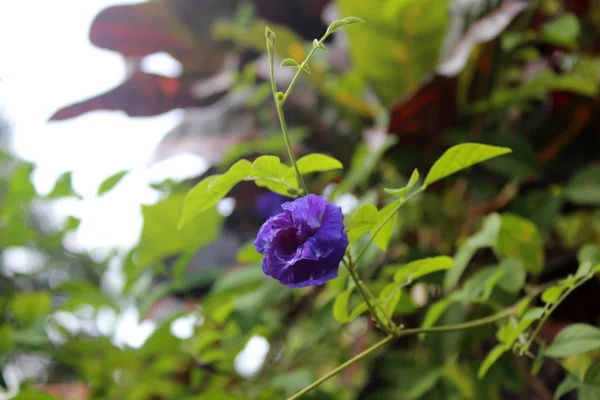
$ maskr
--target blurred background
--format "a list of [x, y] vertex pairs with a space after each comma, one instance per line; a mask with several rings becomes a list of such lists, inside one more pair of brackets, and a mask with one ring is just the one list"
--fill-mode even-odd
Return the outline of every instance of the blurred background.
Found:
[[[161, 0], [133, 3], [115, 0], [57, 0], [41, 2], [0, 2], [0, 374], [1, 399], [196, 399], [283, 398], [311, 382], [321, 371], [365, 347], [373, 332], [367, 320], [344, 331], [330, 316], [336, 284], [318, 292], [292, 291], [266, 283], [250, 243], [264, 220], [285, 200], [249, 183], [239, 184], [225, 199], [180, 231], [176, 227], [186, 191], [207, 175], [221, 172], [242, 156], [251, 159], [260, 154], [286, 155], [268, 85], [268, 66], [264, 51], [264, 27], [267, 22], [277, 34], [277, 56], [301, 62], [332, 21], [352, 14], [367, 23], [337, 32], [325, 42], [329, 51], [315, 54], [309, 76], [304, 74], [285, 107], [296, 154], [319, 152], [333, 155], [346, 165], [347, 177], [334, 172], [315, 177], [311, 184], [315, 192], [330, 194], [348, 215], [362, 203], [386, 204], [380, 188], [404, 183], [415, 166], [425, 171], [445, 148], [460, 142], [473, 141], [511, 147], [515, 153], [438, 185], [400, 218], [386, 259], [375, 248], [365, 261], [377, 264], [453, 252], [489, 212], [507, 210], [530, 220], [545, 242], [538, 283], [575, 271], [577, 251], [585, 244], [600, 244], [600, 186], [598, 110], [600, 3], [593, 0]], [[463, 384], [430, 368], [429, 362], [444, 363], [449, 354], [431, 358], [412, 349], [406, 342], [373, 365], [362, 365], [310, 398], [521, 398], [548, 398], [562, 373], [548, 366], [537, 385], [529, 375], [511, 371], [511, 360], [496, 368], [494, 382], [479, 383], [462, 368]], [[567, 322], [582, 321], [597, 325], [600, 306], [595, 280], [562, 306], [546, 333], [550, 337]], [[416, 322], [423, 309], [440, 295], [438, 283], [416, 286], [397, 315]], [[277, 83], [284, 89], [294, 75], [289, 69], [276, 67]], [[317, 355], [314, 350], [326, 337], [335, 345]], [[490, 254], [479, 254], [472, 269], [489, 263]], [[477, 395], [487, 385], [496, 395]], [[413, 377], [398, 384], [393, 374]]]

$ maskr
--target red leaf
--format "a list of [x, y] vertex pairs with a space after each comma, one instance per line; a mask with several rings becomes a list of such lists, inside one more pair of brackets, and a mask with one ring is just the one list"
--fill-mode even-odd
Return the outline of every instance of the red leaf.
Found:
[[193, 37], [177, 19], [171, 14], [169, 9], [159, 3], [148, 3], [112, 6], [101, 11], [94, 20], [90, 29], [90, 41], [96, 46], [118, 52], [127, 57], [136, 58], [163, 51], [168, 53], [177, 59], [196, 52], [197, 48]]
[[71, 119], [88, 112], [98, 110], [120, 110], [133, 117], [144, 116], [155, 116], [177, 108], [200, 107], [210, 105], [224, 96], [227, 92], [220, 92], [201, 99], [195, 98], [192, 92], [194, 81], [190, 81], [141, 72], [137, 72], [129, 79], [115, 88], [105, 93], [87, 100], [63, 108], [56, 112], [49, 120], [53, 121]]
[[[422, 85], [420, 89], [405, 100], [393, 106], [391, 111], [390, 122], [388, 131], [400, 135], [419, 134], [419, 138], [413, 138], [413, 140], [425, 140], [429, 136], [422, 134], [439, 132], [449, 127], [456, 121], [457, 113], [455, 98], [456, 84], [456, 79], [437, 75]], [[402, 137], [402, 143], [406, 144], [407, 137]]]

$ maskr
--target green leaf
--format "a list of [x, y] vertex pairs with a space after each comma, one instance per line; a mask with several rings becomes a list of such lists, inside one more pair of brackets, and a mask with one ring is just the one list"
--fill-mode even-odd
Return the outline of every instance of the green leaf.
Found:
[[[253, 164], [246, 160], [240, 160], [232, 166], [225, 174], [210, 176], [204, 179], [188, 192], [185, 198], [183, 209], [179, 222], [178, 227], [180, 229], [195, 218], [203, 211], [207, 210], [213, 206], [225, 196], [235, 185], [256, 172]], [[271, 171], [262, 171], [268, 173]]]
[[378, 222], [378, 212], [376, 207], [371, 204], [365, 204], [356, 211], [347, 227], [347, 233], [350, 244], [355, 242], [366, 233], [370, 231]]
[[[337, 0], [335, 4], [341, 15], [359, 15], [369, 23], [356, 26], [346, 31], [348, 37], [350, 56], [353, 65], [374, 90], [380, 100], [387, 106], [403, 98], [410, 93], [418, 89], [426, 75], [432, 73], [437, 66], [450, 19], [448, 9], [452, 0], [424, 0], [400, 1], [380, 0], [368, 1], [346, 0]], [[402, 9], [395, 12], [388, 12], [387, 5], [392, 3], [402, 4]]]
[[281, 63], [280, 67], [287, 67], [291, 66], [299, 68], [300, 66], [300, 64], [298, 62], [291, 58], [285, 58]]
[[419, 174], [417, 169], [415, 169], [412, 174], [407, 184], [407, 185], [402, 188], [398, 189], [384, 189], [385, 192], [391, 195], [404, 199], [407, 193], [415, 186], [419, 179]]
[[363, 301], [357, 305], [355, 309], [351, 312], [348, 318], [348, 321], [352, 321], [357, 318], [368, 310], [368, 305]]
[[[282, 165], [280, 159], [275, 156], [267, 155], [265, 156], [261, 156], [254, 160], [251, 170], [247, 175], [259, 178], [270, 178], [279, 179], [288, 171], [288, 167]], [[234, 166], [239, 163], [238, 161]], [[245, 165], [244, 168], [248, 168]]]
[[105, 179], [100, 185], [97, 192], [97, 196], [100, 196], [112, 190], [124, 177], [130, 170], [123, 170], [112, 175]]
[[425, 187], [439, 180], [457, 172], [487, 160], [504, 154], [511, 153], [510, 148], [499, 147], [474, 143], [464, 143], [452, 147], [445, 152], [435, 163], [427, 175], [423, 187]]
[[345, 26], [353, 24], [361, 23], [365, 23], [362, 19], [355, 17], [347, 17], [340, 20], [335, 21], [330, 24], [327, 30], [327, 34], [333, 33], [334, 32], [340, 29]]
[[557, 388], [554, 394], [554, 399], [559, 400], [563, 396], [569, 392], [576, 389], [583, 387], [583, 384], [575, 379], [569, 374], [561, 383]]
[[590, 325], [580, 323], [567, 326], [557, 335], [549, 347], [545, 351], [545, 356], [556, 358], [562, 358], [595, 350], [600, 348], [600, 329]]
[[389, 219], [378, 232], [373, 241], [382, 251], [387, 251], [389, 242], [394, 228], [397, 220], [397, 216], [393, 214], [398, 204], [397, 201], [389, 204], [378, 212], [378, 224], [370, 230], [373, 235], [380, 225], [382, 223], [390, 216], [392, 216]]
[[[302, 175], [315, 172], [321, 172], [333, 170], [342, 169], [343, 167], [342, 163], [336, 159], [332, 157], [322, 154], [317, 153], [313, 153], [303, 157], [297, 160], [297, 165], [299, 170]], [[295, 170], [291, 166], [287, 174], [287, 175], [291, 175], [295, 174]]]
[[[201, 207], [202, 211], [190, 210], [190, 193], [186, 196], [182, 193], [176, 193], [155, 204], [142, 206], [143, 224], [139, 247], [139, 261], [142, 266], [146, 266], [150, 263], [160, 261], [164, 258], [184, 252], [193, 252], [210, 243], [217, 238], [221, 228], [223, 217], [218, 213], [214, 204], [209, 208]], [[177, 223], [182, 213], [182, 208], [187, 224], [179, 230]], [[188, 205], [188, 210], [184, 209]]]
[[491, 295], [494, 288], [507, 271], [497, 267], [487, 267], [476, 272], [475, 275], [465, 282], [464, 288], [462, 291], [466, 299], [470, 301], [487, 301]]
[[589, 243], [582, 246], [578, 252], [578, 263], [583, 264], [588, 263], [595, 266], [595, 265], [600, 264], [600, 249], [595, 243]]
[[63, 230], [65, 232], [73, 231], [77, 229], [81, 223], [81, 219], [71, 216], [69, 216], [66, 221]]
[[493, 365], [502, 355], [508, 351], [510, 347], [503, 344], [499, 344], [490, 351], [481, 365], [478, 372], [478, 378], [481, 379], [485, 376], [488, 371]]
[[573, 203], [580, 205], [600, 205], [600, 165], [593, 165], [577, 172], [570, 180], [565, 188], [564, 193], [566, 199]]
[[392, 283], [385, 286], [381, 292], [379, 297], [379, 301], [382, 306], [385, 313], [386, 314], [381, 317], [385, 320], [392, 317], [400, 300], [402, 293], [401, 287], [394, 283]]
[[560, 297], [564, 292], [567, 288], [566, 286], [562, 285], [557, 285], [551, 287], [544, 290], [541, 297], [542, 301], [548, 304], [548, 305], [552, 305], [556, 303]]
[[456, 286], [476, 251], [482, 248], [495, 246], [497, 242], [501, 224], [501, 217], [496, 213], [492, 213], [485, 218], [483, 222], [482, 227], [477, 233], [467, 239], [454, 256], [454, 265], [452, 269], [448, 270], [444, 278], [444, 290], [448, 292]]
[[600, 362], [596, 362], [589, 366], [586, 372], [584, 379], [584, 383], [583, 387], [579, 391], [580, 400], [597, 400], [600, 396]]
[[446, 310], [456, 301], [454, 298], [446, 298], [436, 302], [429, 307], [423, 321], [422, 328], [428, 328], [434, 326], [435, 324]]
[[436, 257], [428, 258], [411, 262], [405, 265], [401, 266], [394, 276], [394, 281], [402, 284], [403, 285], [408, 285], [414, 280], [420, 277], [433, 273], [451, 268], [452, 268], [454, 262], [452, 258], [447, 256], [440, 256]]
[[251, 240], [245, 244], [242, 248], [238, 250], [236, 257], [237, 261], [243, 264], [259, 264], [262, 262], [263, 256], [262, 254], [258, 253], [254, 246], [254, 240]]
[[49, 292], [24, 292], [16, 295], [12, 298], [9, 307], [15, 318], [22, 324], [26, 326], [35, 322], [49, 312], [50, 312], [52, 305], [52, 298]]
[[60, 175], [57, 180], [52, 190], [46, 197], [52, 199], [56, 198], [73, 197], [81, 198], [81, 196], [74, 191], [72, 184], [72, 172], [68, 171]]
[[513, 214], [506, 213], [501, 216], [501, 226], [498, 239], [497, 250], [504, 257], [511, 257], [520, 259], [528, 272], [537, 275], [542, 271], [544, 260], [544, 244], [536, 225], [528, 220]]
[[543, 25], [541, 31], [540, 39], [553, 44], [571, 47], [576, 46], [580, 33], [580, 29], [579, 22], [576, 16], [570, 13], [567, 13]]
[[333, 308], [333, 316], [336, 321], [341, 324], [344, 324], [350, 321], [348, 309], [349, 300], [353, 291], [354, 287], [351, 287], [338, 295], [335, 300]]
[[519, 259], [511, 258], [507, 258], [498, 265], [498, 268], [502, 269], [504, 273], [498, 283], [498, 286], [509, 293], [518, 293], [525, 284], [526, 276], [526, 271], [523, 264]]
[[[286, 58], [281, 62], [281, 67], [293, 67], [300, 68], [302, 64], [300, 64], [293, 59], [291, 58]], [[303, 68], [302, 68], [305, 72], [309, 74], [311, 73], [308, 64], [305, 64]]]

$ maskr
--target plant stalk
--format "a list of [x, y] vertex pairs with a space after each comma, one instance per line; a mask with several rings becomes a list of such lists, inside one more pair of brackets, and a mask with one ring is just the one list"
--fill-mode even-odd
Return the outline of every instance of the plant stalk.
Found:
[[445, 332], [468, 329], [493, 323], [514, 314], [516, 310], [513, 306], [498, 313], [482, 318], [464, 323], [437, 327], [425, 328], [419, 328], [407, 329], [396, 332], [394, 335], [390, 335], [378, 342], [361, 353], [342, 364], [331, 371], [288, 399], [289, 400], [295, 400], [301, 397], [344, 370], [351, 365], [361, 360], [386, 344], [396, 338], [416, 334], [426, 333]]

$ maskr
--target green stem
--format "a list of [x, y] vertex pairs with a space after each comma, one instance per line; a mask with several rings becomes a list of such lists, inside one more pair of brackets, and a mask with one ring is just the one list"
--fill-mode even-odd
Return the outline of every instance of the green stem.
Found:
[[390, 335], [375, 344], [356, 356], [350, 359], [311, 384], [300, 391], [287, 400], [293, 400], [298, 399], [319, 386], [351, 365], [359, 361], [365, 357], [369, 355], [389, 342], [395, 338]]
[[550, 316], [565, 298], [569, 296], [572, 292], [588, 280], [589, 279], [582, 279], [575, 284], [564, 291], [564, 292], [558, 299], [544, 314], [542, 318], [536, 327], [523, 349], [526, 352], [529, 348], [539, 333], [542, 327]]
[[292, 164], [294, 168], [300, 185], [305, 195], [309, 193], [306, 185], [298, 167], [288, 135], [286, 123], [283, 112], [282, 103], [277, 102], [277, 96], [275, 96], [276, 106], [283, 135], [286, 147]]
[[[300, 185], [305, 195], [308, 194], [308, 190], [298, 167], [289, 138], [285, 118], [283, 112], [282, 106], [287, 96], [285, 94], [281, 99], [278, 95], [275, 79], [274, 68], [274, 62], [273, 55], [269, 53], [270, 57], [270, 78], [272, 91], [284, 139], [285, 144], [292, 164], [294, 168]], [[291, 90], [291, 84], [286, 93], [286, 94]], [[297, 74], [299, 75], [300, 69]]]
[[514, 314], [516, 310], [513, 306], [498, 313], [482, 318], [464, 323], [437, 327], [407, 329], [399, 331], [394, 335], [390, 335], [375, 344], [361, 353], [342, 364], [288, 399], [293, 400], [298, 399], [309, 392], [336, 375], [351, 365], [361, 360], [394, 339], [404, 336], [424, 333], [447, 332], [472, 328], [489, 324], [500, 320]]
[[372, 297], [368, 296], [363, 287], [362, 283], [354, 270], [352, 265], [348, 265], [344, 263], [360, 294], [363, 298], [369, 309], [369, 311], [373, 317], [377, 322], [381, 328], [383, 330], [387, 333], [391, 333], [387, 324], [384, 323], [377, 312], [371, 303]]
[[[300, 65], [295, 75], [289, 85], [281, 100], [281, 104], [283, 105], [289, 96], [299, 77], [313, 55], [317, 51], [317, 47], [313, 46], [313, 47], [305, 59]], [[324, 36], [319, 42], [320, 45], [325, 40], [326, 36]]]

